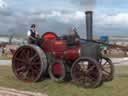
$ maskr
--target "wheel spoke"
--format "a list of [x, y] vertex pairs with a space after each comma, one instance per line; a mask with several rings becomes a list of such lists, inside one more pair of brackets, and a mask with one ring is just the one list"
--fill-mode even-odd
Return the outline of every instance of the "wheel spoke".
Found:
[[38, 54], [35, 54], [35, 55], [31, 57], [31, 61], [37, 57], [38, 57]]
[[21, 66], [23, 67], [16, 69], [17, 73], [18, 72], [24, 71], [26, 67], [25, 66]]
[[30, 55], [30, 50], [32, 49], [27, 49], [26, 55], [29, 59]]
[[106, 61], [102, 66], [104, 67], [108, 62]]
[[36, 65], [32, 65], [32, 69], [34, 69], [39, 70], [40, 68], [40, 66]]
[[23, 63], [26, 63], [26, 61], [24, 61], [24, 60], [19, 58], [15, 58], [15, 60]]
[[108, 73], [106, 74], [110, 74], [110, 72], [109, 72], [104, 69], [103, 72]]
[[27, 76], [29, 72], [28, 70], [22, 74], [24, 80], [27, 80], [29, 78]]
[[93, 77], [94, 76], [89, 75], [89, 78], [94, 81], [97, 79]]
[[40, 60], [40, 58], [38, 57], [36, 57], [31, 61], [36, 62]]
[[93, 71], [93, 69], [97, 66], [92, 65], [94, 66], [91, 66], [88, 70], [87, 68], [87, 73], [91, 71]]
[[32, 76], [35, 77], [36, 77], [37, 74], [38, 73], [32, 70]]
[[81, 77], [76, 80], [80, 81], [85, 80], [85, 78], [81, 76], [79, 76]]
[[85, 73], [81, 71], [74, 72], [76, 73], [76, 76], [80, 76], [85, 74]]
[[40, 65], [40, 63], [34, 63], [33, 61], [32, 65]]
[[26, 48], [24, 51], [22, 48], [23, 52], [22, 50], [21, 57], [22, 55], [24, 59], [27, 59], [26, 52]]
[[35, 75], [38, 75], [39, 71], [39, 70], [34, 69], [32, 70]]

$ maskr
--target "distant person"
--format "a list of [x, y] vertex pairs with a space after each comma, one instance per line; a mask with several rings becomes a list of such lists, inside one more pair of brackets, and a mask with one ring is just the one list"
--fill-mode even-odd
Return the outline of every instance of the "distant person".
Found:
[[28, 38], [28, 43], [31, 44], [38, 44], [39, 33], [38, 33], [36, 29], [36, 25], [34, 24], [32, 24], [30, 29], [27, 34]]
[[6, 48], [2, 47], [2, 52], [3, 56], [5, 53], [5, 49]]

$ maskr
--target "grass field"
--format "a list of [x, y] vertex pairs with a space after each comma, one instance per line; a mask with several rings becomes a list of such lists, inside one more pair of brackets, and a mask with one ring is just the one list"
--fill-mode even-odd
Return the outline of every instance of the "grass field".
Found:
[[[104, 83], [101, 87], [94, 89], [85, 89], [77, 86], [71, 83], [72, 82], [66, 83], [56, 83], [50, 80], [46, 80], [38, 83], [25, 83], [20, 81], [16, 79], [12, 73], [10, 66], [0, 66], [0, 87], [6, 87], [18, 89], [22, 90], [31, 91], [39, 92], [48, 94], [48, 96], [128, 96], [128, 77], [115, 77], [115, 79], [111, 82]], [[128, 67], [117, 67], [116, 70], [117, 73], [126, 72], [128, 71]]]

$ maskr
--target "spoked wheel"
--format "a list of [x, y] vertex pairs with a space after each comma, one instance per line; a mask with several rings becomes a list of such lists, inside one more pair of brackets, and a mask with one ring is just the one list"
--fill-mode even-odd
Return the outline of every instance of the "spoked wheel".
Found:
[[12, 68], [14, 73], [17, 78], [17, 79], [21, 80], [25, 82], [34, 82], [38, 81], [45, 72], [47, 67], [47, 62], [45, 54], [42, 49], [41, 50], [38, 46], [32, 45], [27, 45], [20, 47], [15, 53], [12, 60]]
[[48, 65], [50, 66], [49, 67], [48, 71], [50, 76], [52, 80], [60, 82], [60, 81], [64, 81], [66, 78], [67, 80], [66, 75], [67, 75], [66, 72], [66, 67], [63, 61], [64, 60], [57, 60], [53, 63]]
[[107, 57], [102, 57], [99, 61], [101, 65], [103, 76], [103, 81], [112, 81], [114, 76], [114, 65], [113, 65], [111, 60]]
[[77, 84], [78, 85], [82, 86], [86, 88], [95, 88], [101, 85], [102, 83], [102, 71], [100, 67], [100, 64], [95, 60], [91, 58], [81, 57], [82, 58], [78, 58], [74, 63], [71, 70], [71, 74], [73, 82]]

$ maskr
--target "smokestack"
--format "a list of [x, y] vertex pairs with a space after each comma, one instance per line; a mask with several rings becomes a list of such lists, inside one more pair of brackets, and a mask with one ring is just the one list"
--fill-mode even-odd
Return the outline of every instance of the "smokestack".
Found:
[[87, 11], [85, 12], [86, 18], [86, 30], [87, 36], [87, 40], [92, 40], [93, 38], [93, 12], [91, 11]]

